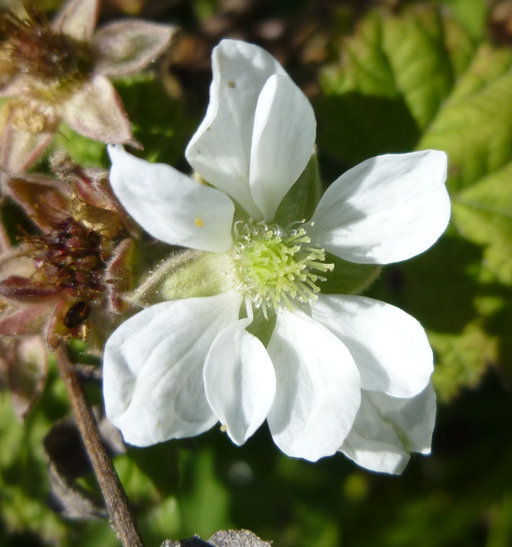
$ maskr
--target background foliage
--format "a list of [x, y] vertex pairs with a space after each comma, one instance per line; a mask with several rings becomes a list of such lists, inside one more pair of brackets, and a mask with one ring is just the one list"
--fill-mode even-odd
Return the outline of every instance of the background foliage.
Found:
[[[385, 268], [367, 294], [395, 304], [415, 316], [426, 327], [436, 355], [435, 384], [440, 402], [432, 457], [414, 457], [401, 478], [367, 473], [339, 455], [313, 464], [285, 457], [275, 448], [265, 426], [241, 448], [235, 447], [217, 428], [193, 440], [175, 441], [144, 449], [130, 448], [113, 460], [137, 513], [147, 545], [159, 545], [164, 538], [188, 537], [195, 533], [205, 538], [222, 528], [248, 528], [279, 546], [475, 546], [498, 547], [512, 545], [512, 399], [510, 385], [512, 363], [512, 2], [475, 0], [351, 2], [288, 0], [281, 3], [209, 0], [154, 2], [114, 0], [105, 3], [103, 18], [133, 14], [181, 25], [184, 30], [171, 51], [145, 74], [115, 82], [147, 159], [171, 163], [187, 171], [183, 151], [207, 105], [210, 48], [223, 36], [235, 36], [260, 43], [278, 57], [312, 99], [318, 119], [319, 164], [325, 183], [333, 180], [347, 168], [372, 155], [428, 148], [444, 149], [450, 157], [449, 187], [453, 202], [452, 223], [440, 242], [423, 256]], [[49, 507], [50, 487], [43, 441], [53, 424], [69, 412], [63, 387], [53, 367], [43, 394], [23, 424], [16, 419], [8, 393], [0, 391], [0, 545], [118, 545], [106, 520], [68, 520]], [[84, 164], [107, 166], [104, 145], [91, 142], [63, 127], [55, 142]], [[101, 403], [100, 387], [91, 385], [90, 398]], [[92, 477], [86, 475], [81, 485], [94, 492]]]

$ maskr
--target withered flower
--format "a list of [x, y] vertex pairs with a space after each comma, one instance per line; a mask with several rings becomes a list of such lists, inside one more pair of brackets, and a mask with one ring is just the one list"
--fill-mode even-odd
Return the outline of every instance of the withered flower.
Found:
[[127, 310], [121, 296], [131, 285], [129, 263], [136, 229], [118, 205], [109, 188], [107, 172], [99, 169], [85, 169], [67, 160], [58, 159], [53, 165], [57, 178], [33, 175], [11, 176], [8, 182], [10, 196], [21, 205], [41, 232], [34, 235], [24, 234], [22, 245], [6, 250], [0, 259], [0, 336], [14, 337], [42, 333], [49, 348], [54, 348], [67, 337], [86, 338], [89, 324], [94, 324], [91, 337], [93, 346], [95, 338], [99, 344], [112, 327], [116, 314]]
[[69, 0], [51, 24], [45, 17], [29, 9], [20, 17], [11, 11], [0, 13], [0, 97], [12, 98], [0, 109], [0, 166], [12, 172], [20, 172], [29, 168], [46, 148], [62, 119], [74, 130], [91, 139], [112, 143], [134, 143], [129, 121], [118, 94], [107, 78], [128, 75], [145, 67], [166, 48], [175, 31], [174, 26], [155, 24], [133, 19], [111, 23], [94, 32], [101, 0]]

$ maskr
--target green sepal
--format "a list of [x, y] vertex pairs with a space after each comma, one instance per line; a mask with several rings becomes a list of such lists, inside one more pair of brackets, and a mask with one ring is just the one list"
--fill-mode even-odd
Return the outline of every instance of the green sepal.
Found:
[[330, 294], [359, 294], [365, 291], [379, 275], [382, 269], [380, 265], [366, 264], [359, 264], [346, 261], [330, 253], [326, 253], [325, 264], [331, 263], [334, 265], [334, 269], [326, 274], [326, 281], [318, 283], [321, 293]]
[[273, 333], [276, 321], [276, 314], [273, 310], [269, 310], [268, 316], [265, 317], [261, 308], [255, 309], [253, 307], [254, 313], [253, 321], [246, 329], [249, 333], [253, 334], [266, 346], [267, 346]]
[[319, 172], [318, 161], [316, 151], [314, 151], [306, 167], [299, 178], [282, 200], [277, 210], [275, 217], [275, 221], [279, 224], [284, 227], [296, 221], [307, 220], [311, 217], [320, 199], [322, 192], [322, 185]]
[[192, 250], [186, 250], [181, 252], [177, 252], [161, 262], [148, 273], [144, 281], [139, 287], [126, 297], [130, 303], [146, 307], [163, 301], [197, 297], [212, 296], [231, 288], [232, 282], [225, 273], [228, 269], [229, 255], [221, 253], [214, 253]]

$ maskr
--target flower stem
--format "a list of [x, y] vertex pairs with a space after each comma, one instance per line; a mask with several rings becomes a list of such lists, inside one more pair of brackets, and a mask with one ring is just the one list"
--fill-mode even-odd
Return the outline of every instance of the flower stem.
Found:
[[114, 531], [124, 547], [143, 547], [143, 542], [134, 516], [128, 504], [128, 499], [113, 465], [101, 441], [97, 424], [85, 396], [75, 371], [68, 355], [67, 349], [62, 343], [55, 352], [58, 368], [65, 385], [76, 419], [79, 430], [103, 495], [110, 518], [110, 523]]

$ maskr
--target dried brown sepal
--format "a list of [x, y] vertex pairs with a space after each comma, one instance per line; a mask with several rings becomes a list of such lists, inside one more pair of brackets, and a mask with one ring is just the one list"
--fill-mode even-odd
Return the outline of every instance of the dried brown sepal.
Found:
[[0, 296], [11, 300], [15, 300], [21, 302], [28, 302], [39, 301], [56, 296], [60, 292], [60, 288], [56, 285], [42, 284], [32, 279], [18, 276], [11, 276], [0, 282]]
[[135, 244], [133, 240], [129, 239], [124, 239], [117, 247], [114, 251], [111, 259], [107, 265], [105, 271], [105, 282], [107, 286], [107, 299], [108, 309], [113, 312], [118, 314], [127, 312], [131, 305], [124, 299], [124, 295], [133, 287], [133, 269], [131, 266], [133, 262], [133, 256]]
[[50, 230], [56, 223], [61, 222], [69, 215], [68, 211], [72, 193], [71, 185], [63, 181], [48, 177], [32, 175], [25, 175], [22, 177], [11, 177], [8, 182], [7, 186], [10, 194], [23, 208], [32, 221], [43, 231]]

